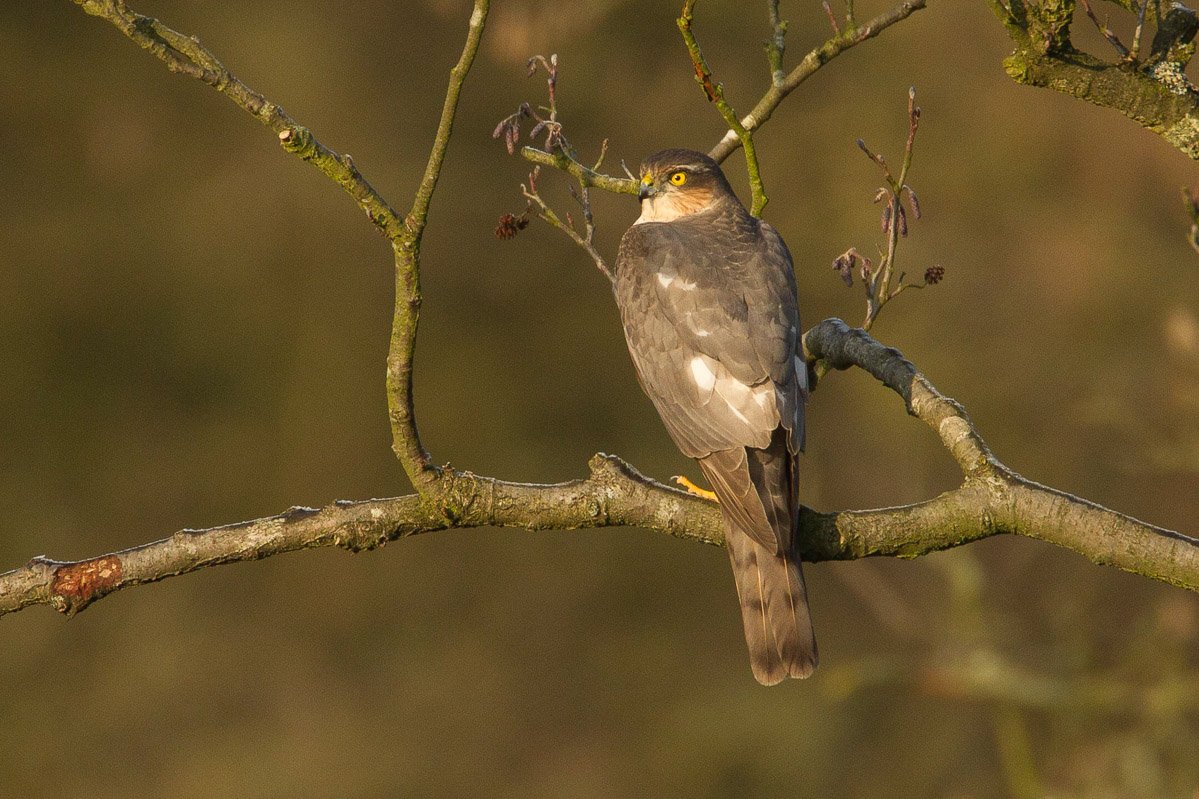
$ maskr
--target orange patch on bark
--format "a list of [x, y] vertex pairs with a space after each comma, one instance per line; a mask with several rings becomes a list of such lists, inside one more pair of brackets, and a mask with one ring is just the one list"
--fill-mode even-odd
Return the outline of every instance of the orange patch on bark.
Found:
[[53, 594], [89, 601], [97, 592], [119, 583], [123, 575], [122, 564], [117, 556], [106, 556], [100, 558], [59, 567], [55, 574], [51, 588]]

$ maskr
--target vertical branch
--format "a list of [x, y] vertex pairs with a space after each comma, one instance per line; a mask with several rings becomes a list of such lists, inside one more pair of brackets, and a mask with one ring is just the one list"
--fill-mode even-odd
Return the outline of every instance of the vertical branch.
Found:
[[891, 286], [896, 251], [899, 237], [907, 235], [906, 214], [902, 205], [902, 194], [907, 188], [906, 181], [912, 162], [914, 138], [919, 124], [920, 108], [915, 105], [915, 90], [913, 86], [909, 91], [908, 111], [909, 115], [909, 132], [906, 142], [904, 156], [898, 178], [894, 178], [882, 160], [881, 155], [877, 157], [888, 185], [889, 193], [887, 200], [890, 212], [885, 219], [889, 219], [889, 224], [884, 225], [887, 235], [887, 254], [882, 267], [882, 272], [877, 288], [878, 293], [875, 300], [873, 314], [868, 318], [864, 328], [868, 329], [885, 303], [903, 289], [902, 285], [893, 292]]
[[[725, 99], [722, 84], [714, 81], [701, 49], [691, 28], [693, 9], [696, 0], [686, 0], [677, 24], [682, 34], [696, 72], [696, 79], [704, 90], [710, 102], [714, 103], [728, 126], [736, 135], [744, 149], [752, 194], [751, 213], [756, 217], [760, 217], [768, 201], [762, 182], [756, 151], [752, 139], [752, 134], [742, 123], [735, 112]], [[777, 9], [773, 9], [772, 23], [777, 15]], [[781, 71], [781, 51], [779, 51], [779, 62]]]
[[470, 19], [468, 35], [460, 58], [452, 69], [435, 138], [426, 167], [411, 210], [406, 219], [406, 223], [417, 246], [426, 223], [427, 212], [436, 187], [451, 135], [462, 86], [470, 70], [479, 46], [491, 0], [475, 0], [473, 13]]
[[415, 488], [421, 493], [437, 479], [438, 472], [431, 467], [431, 457], [421, 444], [415, 420], [412, 379], [415, 344], [421, 301], [419, 270], [420, 247], [428, 212], [451, 136], [461, 89], [478, 50], [491, 0], [475, 0], [467, 37], [461, 56], [452, 70], [438, 127], [425, 171], [401, 233], [393, 239], [396, 268], [396, 292], [393, 325], [387, 362], [387, 391], [394, 450]]
[[862, 255], [853, 247], [834, 260], [833, 267], [849, 287], [853, 286], [853, 272], [859, 265], [867, 300], [867, 311], [862, 327], [865, 331], [870, 329], [884, 305], [908, 289], [920, 289], [943, 280], [945, 270], [937, 264], [925, 270], [923, 284], [905, 282], [905, 273], [900, 271], [896, 285], [892, 288], [896, 254], [899, 238], [908, 236], [908, 215], [903, 202], [905, 193], [913, 217], [918, 220], [921, 216], [920, 204], [914, 191], [906, 182], [912, 163], [915, 136], [918, 128], [921, 109], [915, 105], [915, 88], [911, 87], [908, 94], [908, 108], [909, 128], [901, 167], [898, 176], [893, 174], [881, 153], [873, 153], [862, 139], [857, 139], [857, 146], [881, 169], [886, 185], [878, 189], [874, 198], [875, 203], [885, 201], [880, 221], [883, 234], [887, 237], [885, 253], [880, 251], [881, 261], [876, 270], [869, 258]]
[[769, 22], [772, 30], [771, 37], [766, 46], [768, 62], [771, 72], [771, 80], [772, 86], [781, 86], [787, 77], [783, 67], [783, 57], [785, 50], [785, 38], [787, 30], [787, 22], [781, 19], [778, 10], [779, 0], [767, 0]]
[[1137, 26], [1136, 26], [1130, 54], [1130, 58], [1134, 63], [1139, 59], [1142, 35], [1149, 0], [1143, 0], [1138, 16]]

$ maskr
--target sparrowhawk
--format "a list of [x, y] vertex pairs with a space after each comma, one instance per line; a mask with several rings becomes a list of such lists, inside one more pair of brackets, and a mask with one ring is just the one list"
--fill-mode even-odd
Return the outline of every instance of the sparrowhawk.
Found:
[[784, 241], [772, 226], [752, 216], [737, 198], [716, 162], [700, 152], [672, 148], [650, 155], [641, 166], [641, 215], [621, 239], [614, 288], [629, 351], [641, 384], [681, 452], [697, 460], [719, 500], [754, 675], [763, 685], [812, 674], [818, 658], [795, 538], [798, 516], [798, 456], [804, 445], [807, 368], [803, 357], [793, 262]]

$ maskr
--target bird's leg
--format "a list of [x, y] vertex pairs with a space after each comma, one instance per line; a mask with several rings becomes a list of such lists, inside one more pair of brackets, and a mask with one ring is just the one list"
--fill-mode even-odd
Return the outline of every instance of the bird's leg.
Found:
[[671, 477], [673, 481], [684, 488], [688, 492], [698, 496], [715, 502], [719, 502], [714, 492], [699, 487], [686, 477], [679, 475]]

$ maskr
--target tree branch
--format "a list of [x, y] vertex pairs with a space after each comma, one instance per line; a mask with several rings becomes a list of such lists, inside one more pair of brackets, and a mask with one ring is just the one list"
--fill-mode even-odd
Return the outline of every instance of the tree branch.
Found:
[[[702, 543], [724, 544], [719, 511], [716, 504], [650, 479], [616, 457], [600, 454], [591, 459], [589, 478], [551, 485], [512, 483], [461, 471], [442, 470], [437, 503], [416, 495], [360, 502], [338, 502], [322, 509], [294, 508], [278, 516], [200, 531], [185, 530], [158, 542], [82, 561], [60, 562], [38, 556], [21, 568], [0, 575], [0, 615], [45, 603], [69, 615], [116, 590], [226, 563], [254, 560], [294, 550], [339, 546], [354, 551], [375, 548], [395, 539], [439, 530], [488, 526], [563, 530], [630, 525]], [[1039, 539], [1079, 552], [1094, 561], [1199, 591], [1199, 540], [1147, 524], [1019, 476], [996, 459], [960, 404], [944, 396], [899, 352], [834, 318], [816, 325], [803, 339], [809, 356], [839, 370], [857, 365], [901, 396], [910, 414], [929, 424], [958, 463], [965, 478], [962, 486], [927, 501], [901, 507], [828, 513], [802, 508], [800, 555], [809, 563], [884, 555], [911, 558], [1006, 532]]]
[[[708, 501], [651, 480], [613, 456], [595, 456], [588, 479], [552, 485], [510, 483], [466, 472], [432, 468], [416, 434], [411, 397], [411, 366], [420, 299], [418, 282], [420, 238], [449, 140], [460, 89], [476, 53], [488, 9], [488, 0], [476, 0], [466, 44], [453, 71], [432, 153], [409, 216], [402, 222], [358, 172], [349, 156], [333, 153], [276, 107], [233, 77], [199, 42], [128, 10], [120, 0], [75, 0], [90, 13], [104, 17], [176, 71], [194, 76], [225, 94], [277, 132], [284, 148], [316, 166], [346, 189], [392, 242], [396, 253], [398, 299], [387, 375], [397, 453], [420, 493], [395, 499], [336, 503], [320, 510], [296, 507], [279, 516], [201, 531], [185, 530], [161, 541], [83, 561], [59, 562], [38, 556], [21, 568], [0, 575], [0, 616], [36, 604], [49, 604], [70, 615], [112, 591], [220, 564], [267, 557], [286, 551], [333, 545], [353, 550], [368, 549], [405, 536], [442, 529], [488, 526], [552, 529], [631, 525], [711, 544], [723, 544], [718, 508]], [[919, 504], [874, 510], [821, 513], [804, 508], [801, 514], [801, 556], [810, 561], [885, 555], [912, 557], [1004, 532], [1047, 540], [1102, 563], [1199, 591], [1199, 541], [1139, 521], [1021, 477], [996, 460], [960, 405], [945, 397], [898, 352], [833, 318], [810, 330], [803, 342], [818, 375], [829, 368], [861, 367], [902, 396], [909, 413], [932, 427], [961, 467], [965, 480], [959, 488]], [[583, 167], [576, 176], [584, 183], [602, 176]], [[924, 4], [918, 0], [898, 8], [904, 17]], [[844, 36], [870, 37], [851, 26]]]
[[74, 0], [89, 14], [106, 19], [141, 47], [162, 60], [169, 70], [196, 78], [224, 95], [277, 134], [284, 149], [312, 165], [343, 188], [367, 214], [371, 222], [391, 239], [400, 234], [404, 225], [396, 212], [359, 172], [348, 154], [340, 155], [325, 146], [281, 108], [251, 89], [225, 68], [215, 56], [201, 45], [199, 39], [172, 30], [155, 19], [131, 11], [122, 0]]
[[[1005, 71], [1017, 83], [1062, 92], [1097, 106], [1114, 109], [1163, 138], [1190, 158], [1199, 160], [1199, 93], [1183, 72], [1195, 49], [1193, 42], [1199, 23], [1194, 12], [1177, 2], [1159, 23], [1149, 57], [1140, 59], [1139, 31], [1134, 53], [1124, 46], [1097, 18], [1087, 2], [1083, 0], [1084, 9], [1120, 54], [1120, 59], [1112, 64], [1075, 48], [1070, 39], [1070, 23], [1074, 10], [1074, 0], [1055, 0], [1039, 4], [1013, 3], [1010, 8], [997, 0], [987, 2], [1017, 48], [1004, 62]], [[1125, 6], [1142, 12], [1146, 5]]]
[[[756, 130], [770, 118], [777, 107], [791, 92], [818, 71], [822, 66], [853, 47], [878, 35], [894, 24], [907, 18], [916, 11], [926, 8], [926, 0], [907, 0], [899, 5], [877, 16], [861, 26], [855, 26], [851, 16], [846, 28], [806, 54], [799, 64], [779, 84], [772, 81], [772, 85], [750, 112], [739, 122], [749, 134]], [[737, 131], [731, 128], [707, 154], [718, 162], [722, 162], [743, 143]]]
[[[735, 112], [724, 96], [723, 84], [713, 80], [713, 76], [692, 29], [694, 0], [685, 0], [681, 15], [677, 20], [677, 25], [683, 37], [696, 74], [696, 79], [703, 89], [709, 101], [713, 103], [722, 117], [737, 137], [744, 151], [752, 194], [751, 215], [760, 218], [768, 200], [764, 187], [751, 131], [739, 122]], [[777, 63], [781, 69], [782, 50], [779, 45], [783, 40], [781, 31], [786, 29], [778, 19], [777, 5], [771, 5], [771, 15], [775, 36], [769, 51], [769, 59], [772, 66]], [[776, 85], [773, 77], [771, 85]]]
[[316, 167], [351, 195], [373, 223], [393, 244], [396, 270], [396, 304], [388, 359], [387, 378], [389, 410], [395, 452], [417, 491], [429, 490], [439, 474], [421, 443], [415, 421], [412, 390], [412, 365], [421, 298], [419, 280], [420, 241], [452, 131], [460, 91], [478, 48], [490, 4], [489, 0], [475, 0], [466, 43], [458, 62], [451, 71], [449, 85], [431, 153], [410, 212], [402, 222], [393, 208], [362, 176], [349, 153], [340, 155], [320, 143], [310, 131], [233, 75], [193, 36], [185, 36], [154, 19], [131, 11], [122, 0], [75, 0], [87, 13], [108, 20], [132, 40], [164, 62], [171, 71], [189, 75], [216, 89], [276, 133], [284, 149]]
[[[1151, 525], [1058, 490], [1027, 480], [996, 459], [959, 403], [945, 397], [895, 349], [882, 346], [862, 330], [851, 329], [837, 318], [823, 321], [805, 335], [803, 343], [811, 360], [826, 360], [832, 368], [861, 367], [903, 397], [909, 413], [932, 426], [960, 466], [966, 479], [962, 486], [925, 503], [871, 512], [880, 515], [864, 521], [875, 535], [883, 525], [912, 524], [919, 531], [902, 551], [864, 554], [896, 554], [910, 557], [996, 534], [1009, 533], [1043, 540], [1082, 554], [1098, 564], [1108, 565], [1199, 592], [1199, 540]], [[837, 525], [849, 538], [860, 538], [864, 516], [856, 513]]]
[[[927, 0], [907, 0], [892, 9], [877, 16], [861, 26], [854, 24], [851, 12], [847, 19], [847, 27], [808, 53], [794, 69], [781, 80], [776, 80], [774, 73], [774, 53], [769, 54], [772, 71], [771, 86], [750, 112], [739, 121], [748, 136], [759, 128], [770, 118], [777, 107], [792, 91], [818, 71], [822, 66], [853, 47], [879, 35], [888, 28], [926, 7]], [[521, 149], [521, 156], [533, 163], [562, 170], [590, 186], [616, 193], [637, 194], [636, 181], [613, 177], [599, 173], [557, 151], [549, 152], [527, 146]], [[743, 143], [736, 129], [731, 127], [724, 137], [708, 152], [716, 161], [722, 162]], [[772, 32], [775, 42], [779, 42], [779, 28], [774, 26], [774, 15], [772, 15]], [[782, 49], [778, 53], [778, 62], [781, 68]], [[852, 3], [847, 3], [847, 7], [852, 9]]]
[[638, 190], [638, 182], [628, 178], [618, 178], [598, 172], [569, 157], [557, 148], [552, 153], [530, 146], [526, 146], [521, 149], [521, 156], [535, 164], [552, 167], [565, 172], [578, 180], [586, 187], [594, 187], [615, 193], [636, 195]]
[[396, 283], [393, 323], [387, 360], [387, 396], [394, 451], [414, 487], [421, 495], [433, 491], [442, 471], [432, 466], [432, 457], [422, 445], [416, 423], [413, 390], [413, 363], [421, 302], [419, 264], [422, 237], [431, 200], [436, 187], [451, 135], [461, 89], [479, 47], [491, 0], [475, 0], [466, 41], [459, 59], [451, 71], [440, 120], [426, 168], [402, 233], [392, 240], [395, 255]]

